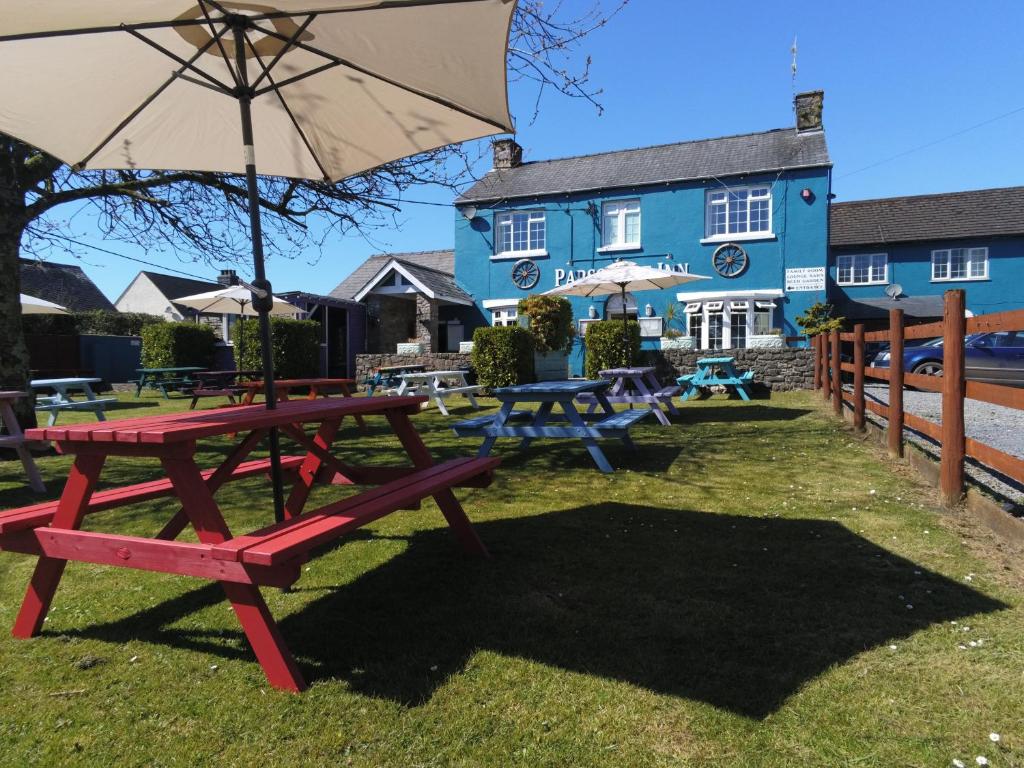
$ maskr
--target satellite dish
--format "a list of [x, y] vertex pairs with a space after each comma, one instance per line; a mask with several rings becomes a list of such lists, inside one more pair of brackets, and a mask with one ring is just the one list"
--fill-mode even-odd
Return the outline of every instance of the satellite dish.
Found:
[[890, 298], [895, 300], [902, 294], [903, 290], [901, 285], [897, 283], [894, 283], [887, 286], [884, 291], [886, 295]]

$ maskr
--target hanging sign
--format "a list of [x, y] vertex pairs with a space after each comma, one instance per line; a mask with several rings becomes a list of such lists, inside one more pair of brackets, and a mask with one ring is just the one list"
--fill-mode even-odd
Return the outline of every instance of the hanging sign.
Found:
[[791, 268], [785, 270], [785, 292], [801, 292], [824, 291], [826, 280], [826, 267], [806, 267], [804, 268]]

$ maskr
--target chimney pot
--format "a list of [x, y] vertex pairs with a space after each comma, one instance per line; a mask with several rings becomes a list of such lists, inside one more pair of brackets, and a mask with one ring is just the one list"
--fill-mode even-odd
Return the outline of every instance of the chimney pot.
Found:
[[797, 94], [794, 99], [794, 103], [796, 114], [796, 124], [797, 132], [817, 131], [822, 129], [822, 115], [824, 94], [823, 90], [817, 90]]
[[509, 169], [517, 167], [522, 164], [522, 147], [513, 139], [508, 138], [506, 139], [497, 139], [492, 142], [493, 156], [493, 165], [494, 169]]
[[235, 270], [229, 269], [222, 269], [217, 279], [217, 283], [226, 287], [239, 284], [238, 278]]

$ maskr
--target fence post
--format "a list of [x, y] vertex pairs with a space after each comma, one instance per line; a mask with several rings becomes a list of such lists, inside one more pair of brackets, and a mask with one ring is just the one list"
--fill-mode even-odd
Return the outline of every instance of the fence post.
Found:
[[943, 503], [947, 506], [954, 506], [961, 500], [964, 490], [965, 427], [964, 418], [965, 370], [965, 342], [966, 325], [964, 313], [966, 295], [962, 289], [945, 291], [944, 299], [943, 342], [942, 413], [940, 471], [940, 489]]
[[822, 392], [823, 399], [828, 402], [831, 395], [831, 388], [829, 372], [829, 336], [824, 332], [819, 335], [819, 344], [821, 357], [820, 362], [821, 370]]
[[834, 412], [837, 416], [841, 416], [843, 405], [841, 375], [840, 331], [836, 329], [831, 332], [832, 378], [832, 390], [833, 408]]
[[813, 386], [814, 390], [818, 389], [822, 386], [821, 382], [820, 341], [820, 334], [811, 337], [813, 353]]
[[864, 387], [865, 373], [864, 369], [865, 361], [865, 331], [864, 324], [855, 324], [854, 329], [854, 355], [853, 359], [854, 369], [854, 427], [858, 430], [865, 430], [865, 398]]
[[903, 410], [904, 375], [904, 314], [903, 309], [890, 309], [890, 370], [888, 408], [888, 451], [891, 458], [899, 458], [903, 457], [903, 429], [904, 425]]

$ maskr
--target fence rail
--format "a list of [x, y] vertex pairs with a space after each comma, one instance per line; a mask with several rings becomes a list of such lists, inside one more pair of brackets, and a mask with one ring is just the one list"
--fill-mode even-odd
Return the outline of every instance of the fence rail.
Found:
[[[962, 289], [945, 292], [943, 321], [906, 327], [902, 309], [890, 309], [888, 330], [865, 332], [863, 324], [855, 325], [852, 333], [841, 333], [837, 330], [812, 337], [812, 344], [815, 354], [815, 386], [837, 414], [841, 416], [845, 402], [852, 408], [854, 428], [864, 429], [866, 410], [888, 419], [887, 442], [890, 456], [903, 456], [903, 431], [908, 428], [930, 437], [940, 444], [940, 489], [944, 504], [957, 504], [964, 494], [964, 462], [968, 457], [1020, 483], [1024, 483], [1024, 460], [965, 436], [964, 399], [972, 399], [1024, 411], [1024, 389], [965, 380], [965, 336], [970, 333], [1024, 330], [1024, 309], [964, 318], [965, 294]], [[905, 372], [903, 353], [906, 339], [934, 338], [943, 337], [943, 375], [939, 377]], [[903, 393], [906, 386], [942, 393], [941, 424], [903, 411]], [[879, 368], [865, 364], [865, 345], [869, 342], [888, 342], [890, 346], [890, 368]], [[888, 382], [889, 405], [865, 399], [864, 379], [875, 379]], [[853, 391], [843, 391], [842, 372], [852, 373]], [[852, 363], [842, 361], [843, 343], [853, 346]]]

